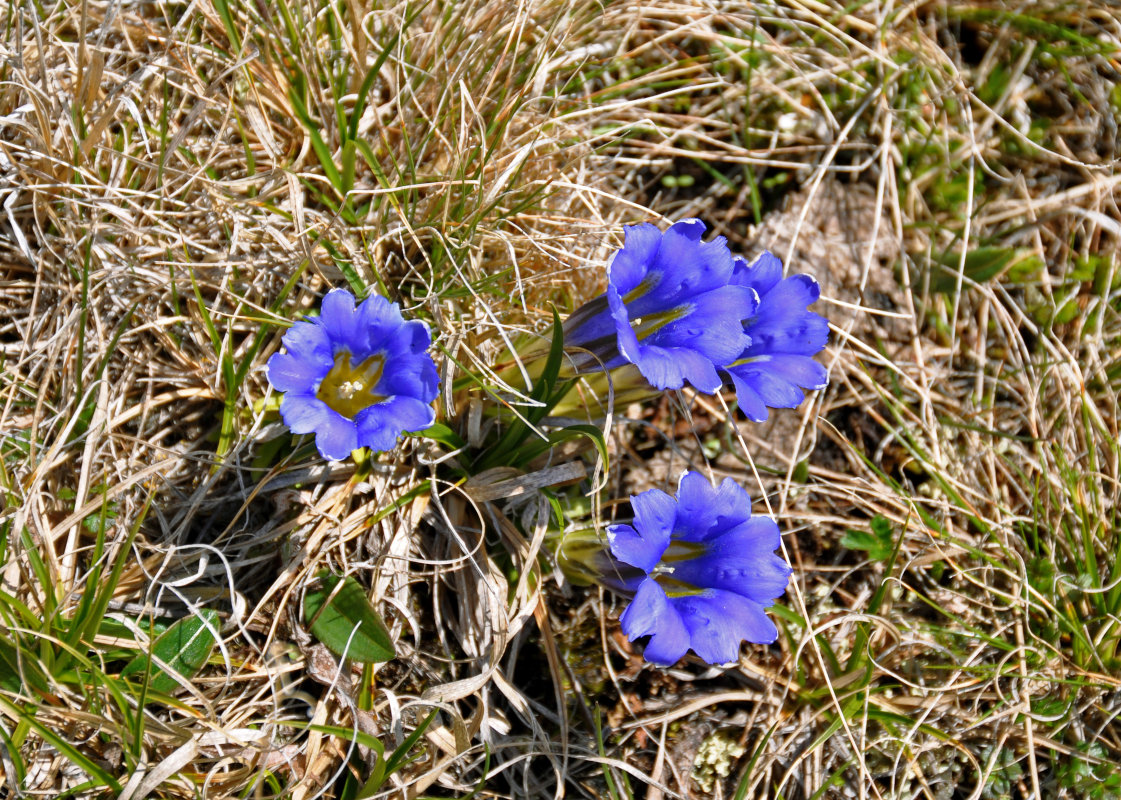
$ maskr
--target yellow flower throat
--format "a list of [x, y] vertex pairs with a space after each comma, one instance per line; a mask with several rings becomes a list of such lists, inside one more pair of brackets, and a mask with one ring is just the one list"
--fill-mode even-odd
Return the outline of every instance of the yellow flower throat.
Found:
[[382, 375], [386, 356], [382, 353], [377, 353], [368, 357], [355, 366], [351, 365], [351, 353], [341, 349], [335, 356], [334, 365], [321, 382], [316, 397], [342, 416], [352, 419], [361, 411], [375, 404], [385, 401], [389, 397], [375, 392]]

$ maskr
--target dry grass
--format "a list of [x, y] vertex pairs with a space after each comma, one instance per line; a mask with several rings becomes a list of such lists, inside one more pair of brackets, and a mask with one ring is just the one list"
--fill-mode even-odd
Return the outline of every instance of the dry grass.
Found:
[[[183, 4], [19, 4], [4, 11], [0, 87], [0, 203], [3, 511], [0, 676], [1, 763], [10, 795], [355, 797], [375, 759], [369, 736], [393, 750], [434, 706], [442, 712], [379, 796], [704, 796], [692, 759], [716, 731], [744, 748], [711, 787], [717, 797], [1121, 797], [1112, 765], [1121, 753], [1118, 389], [1121, 378], [1117, 177], [1121, 17], [1110, 5], [808, 2], [595, 4], [589, 3], [201, 3]], [[412, 438], [374, 464], [324, 465], [280, 427], [262, 370], [283, 329], [331, 285], [371, 286], [433, 323], [446, 381], [444, 420], [475, 442], [483, 394], [464, 375], [489, 375], [514, 335], [548, 331], [550, 302], [567, 311], [597, 292], [622, 223], [700, 216], [747, 256], [769, 246], [795, 271], [817, 275], [832, 324], [829, 389], [764, 426], [743, 423], [721, 398], [683, 397], [625, 410], [612, 425], [603, 515], [627, 492], [671, 483], [686, 465], [740, 478], [779, 519], [796, 577], [777, 615], [783, 635], [773, 648], [751, 647], [731, 670], [687, 660], [667, 672], [647, 666], [618, 630], [619, 601], [548, 575], [548, 502], [539, 490], [511, 497], [506, 471], [455, 482], [437, 446]], [[391, 626], [399, 658], [373, 668], [345, 669], [305, 631], [300, 597], [322, 569], [358, 576]], [[206, 667], [171, 698], [143, 698], [118, 673], [151, 636], [150, 619], [184, 617], [203, 607], [220, 611], [223, 638]], [[577, 526], [588, 522], [587, 483], [557, 490]], [[109, 629], [88, 618], [103, 599]]]

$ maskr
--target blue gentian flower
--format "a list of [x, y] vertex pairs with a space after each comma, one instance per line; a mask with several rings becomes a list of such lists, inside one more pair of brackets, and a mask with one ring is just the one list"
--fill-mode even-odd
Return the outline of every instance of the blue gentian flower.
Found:
[[356, 308], [354, 295], [343, 289], [334, 289], [325, 296], [319, 317], [294, 323], [281, 339], [288, 352], [274, 354], [267, 363], [268, 380], [275, 389], [285, 394], [279, 409], [282, 417], [294, 434], [315, 433], [316, 446], [325, 459], [342, 460], [360, 446], [382, 451], [391, 449], [402, 432], [417, 432], [434, 423], [432, 403], [437, 395], [439, 382], [436, 367], [426, 351], [432, 342], [427, 324], [417, 320], [404, 321], [397, 304], [373, 294]]
[[774, 553], [781, 541], [778, 526], [770, 517], [751, 516], [751, 501], [745, 490], [730, 478], [714, 488], [702, 474], [688, 471], [681, 476], [676, 499], [656, 488], [631, 497], [634, 523], [608, 526], [608, 543], [615, 558], [646, 573], [637, 584], [633, 599], [620, 618], [622, 629], [631, 640], [650, 635], [644, 658], [661, 666], [674, 664], [690, 649], [711, 665], [737, 661], [741, 641], [772, 643], [777, 637], [777, 629], [763, 610], [785, 591], [792, 569]]
[[750, 343], [740, 324], [755, 312], [756, 294], [749, 287], [730, 284], [734, 268], [733, 258], [722, 235], [707, 243], [700, 241], [706, 226], [698, 219], [685, 219], [670, 226], [664, 233], [650, 223], [625, 227], [625, 246], [613, 254], [608, 266], [608, 291], [575, 311], [565, 323], [565, 345], [584, 349], [572, 357], [579, 373], [634, 364], [649, 383], [659, 389], [680, 389], [686, 381], [702, 392], [715, 393], [723, 384], [716, 368], [732, 363]]
[[768, 251], [750, 264], [737, 256], [731, 283], [752, 289], [758, 294], [758, 305], [753, 314], [744, 319], [743, 330], [750, 340], [742, 352], [726, 369], [735, 387], [739, 406], [748, 418], [759, 423], [768, 418], [767, 408], [794, 408], [804, 400], [803, 389], [823, 389], [827, 383], [827, 371], [811, 357], [823, 349], [828, 339], [828, 323], [825, 318], [806, 309], [820, 296], [820, 287], [811, 276], [800, 274], [782, 278], [782, 262]]

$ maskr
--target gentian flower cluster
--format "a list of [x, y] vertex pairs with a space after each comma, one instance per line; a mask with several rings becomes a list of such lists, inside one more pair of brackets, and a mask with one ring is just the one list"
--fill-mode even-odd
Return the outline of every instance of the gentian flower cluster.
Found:
[[315, 444], [323, 457], [340, 461], [362, 446], [378, 452], [391, 449], [402, 432], [418, 432], [432, 425], [439, 382], [435, 365], [426, 351], [432, 342], [426, 323], [416, 320], [404, 321], [398, 306], [379, 295], [372, 295], [355, 308], [355, 296], [340, 288], [325, 295], [319, 317], [294, 323], [281, 339], [287, 352], [274, 354], [267, 363], [268, 380], [275, 389], [285, 393], [280, 408], [282, 419], [295, 434], [315, 433]]
[[[549, 435], [543, 448], [538, 425], [599, 395], [611, 382], [617, 403], [641, 400], [688, 385], [705, 394], [733, 385], [740, 409], [753, 421], [766, 420], [769, 408], [796, 407], [806, 391], [826, 385], [827, 371], [813, 358], [828, 342], [828, 321], [807, 309], [821, 294], [817, 283], [807, 275], [782, 276], [782, 264], [769, 252], [750, 263], [731, 253], [724, 236], [702, 242], [705, 225], [688, 218], [662, 231], [650, 223], [626, 227], [624, 246], [611, 256], [606, 292], [580, 307], [563, 323], [564, 364], [555, 346], [545, 356], [531, 339], [517, 372], [528, 377], [535, 406], [529, 422], [495, 413], [487, 451], [471, 453], [461, 463], [482, 471], [497, 466], [527, 469], [555, 442], [572, 437]], [[557, 546], [558, 563], [575, 582], [593, 582], [632, 598], [619, 622], [630, 640], [649, 637], [644, 656], [655, 664], [670, 665], [691, 650], [711, 665], [737, 661], [742, 642], [772, 643], [778, 630], [765, 611], [785, 590], [792, 569], [775, 552], [780, 545], [779, 526], [770, 518], [752, 515], [749, 494], [729, 478], [715, 488], [699, 472], [684, 473], [675, 497], [656, 489], [632, 496], [633, 522], [609, 525], [606, 546], [595, 527], [564, 533]], [[284, 352], [273, 355], [266, 366], [270, 384], [284, 395], [279, 412], [294, 434], [314, 433], [319, 453], [339, 461], [363, 446], [379, 452], [393, 448], [401, 434], [431, 428], [440, 380], [430, 355], [431, 336], [424, 322], [404, 319], [398, 306], [375, 294], [356, 306], [354, 295], [337, 288], [325, 295], [319, 316], [295, 322], [283, 337]], [[516, 374], [509, 362], [497, 371], [499, 383]], [[589, 426], [575, 425], [570, 433], [584, 436]]]
[[741, 642], [772, 643], [777, 637], [777, 629], [763, 610], [784, 592], [792, 569], [774, 553], [781, 541], [778, 526], [770, 517], [751, 516], [751, 501], [745, 490], [729, 478], [714, 488], [701, 473], [684, 472], [675, 498], [655, 488], [630, 498], [635, 517], [632, 524], [617, 524], [607, 527], [611, 554], [620, 561], [642, 571], [634, 596], [619, 621], [630, 640], [650, 635], [644, 658], [656, 664], [672, 665], [690, 649], [711, 665], [737, 661]]
[[712, 394], [729, 382], [735, 387], [740, 408], [753, 421], [765, 421], [768, 408], [793, 408], [804, 399], [803, 389], [821, 389], [827, 382], [826, 370], [811, 357], [823, 349], [828, 339], [828, 321], [806, 308], [818, 299], [821, 290], [810, 275], [783, 276], [780, 260], [767, 251], [751, 264], [731, 253], [723, 236], [702, 243], [705, 226], [700, 220], [686, 219], [673, 225], [663, 233], [650, 223], [626, 227], [624, 247], [613, 254], [608, 266], [608, 287], [604, 294], [580, 307], [565, 321], [565, 342], [577, 374], [588, 374], [633, 365], [649, 385], [657, 390], [678, 389], [689, 383], [700, 392]]

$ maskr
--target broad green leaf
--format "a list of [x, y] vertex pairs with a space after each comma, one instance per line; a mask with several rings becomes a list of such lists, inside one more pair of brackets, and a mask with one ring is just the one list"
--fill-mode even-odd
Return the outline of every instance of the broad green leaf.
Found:
[[145, 671], [150, 662], [152, 669], [150, 688], [153, 692], [167, 694], [175, 690], [180, 684], [172, 675], [168, 674], [156, 660], [165, 664], [184, 678], [190, 678], [199, 671], [209, 658], [214, 648], [219, 627], [219, 615], [214, 609], [201, 609], [198, 615], [178, 620], [154, 641], [151, 653], [153, 658], [149, 660], [148, 654], [142, 653], [133, 658], [121, 672], [121, 678]]
[[1029, 252], [1010, 248], [994, 247], [978, 247], [966, 253], [963, 266], [960, 252], [946, 252], [937, 260], [930, 281], [930, 291], [938, 293], [951, 293], [956, 289], [959, 267], [964, 277], [980, 284], [986, 283], [1011, 265], [1018, 267], [1016, 276], [1022, 279], [1038, 270], [1038, 264], [1031, 259]]
[[410, 435], [430, 439], [452, 450], [458, 450], [466, 447], [466, 443], [457, 433], [444, 423], [437, 422], [425, 429]]
[[848, 530], [840, 541], [841, 545], [850, 549], [867, 551], [870, 559], [874, 561], [884, 561], [892, 554], [894, 539], [889, 524], [886, 519], [878, 515], [870, 523], [870, 530]]
[[315, 637], [338, 655], [362, 663], [384, 662], [395, 658], [395, 649], [388, 630], [379, 614], [374, 610], [361, 586], [353, 577], [341, 578], [331, 575], [322, 575], [321, 588], [307, 593], [304, 602], [305, 619]]

